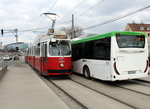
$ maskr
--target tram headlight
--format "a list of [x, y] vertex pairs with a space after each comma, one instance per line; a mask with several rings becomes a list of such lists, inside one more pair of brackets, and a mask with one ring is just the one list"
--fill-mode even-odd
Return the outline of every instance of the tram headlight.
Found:
[[61, 62], [60, 67], [64, 67], [64, 64], [62, 63]]

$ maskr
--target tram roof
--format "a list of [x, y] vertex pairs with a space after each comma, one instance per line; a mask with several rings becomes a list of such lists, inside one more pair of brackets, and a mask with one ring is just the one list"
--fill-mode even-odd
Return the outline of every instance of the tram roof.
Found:
[[[34, 44], [37, 43], [46, 41], [51, 39], [62, 40], [70, 40], [70, 37], [63, 31], [55, 31], [54, 33], [47, 35], [49, 34], [44, 34], [38, 37], [34, 43]], [[66, 36], [66, 38], [59, 38], [54, 36]]]
[[75, 44], [85, 42], [91, 41], [94, 40], [101, 39], [109, 37], [115, 37], [117, 32], [118, 33], [121, 35], [139, 35], [144, 34], [144, 35], [146, 38], [146, 34], [144, 33], [139, 32], [135, 32], [121, 31], [114, 31], [112, 32], [111, 32], [103, 34], [96, 35], [88, 37], [75, 40], [71, 40], [73, 41], [70, 43]]

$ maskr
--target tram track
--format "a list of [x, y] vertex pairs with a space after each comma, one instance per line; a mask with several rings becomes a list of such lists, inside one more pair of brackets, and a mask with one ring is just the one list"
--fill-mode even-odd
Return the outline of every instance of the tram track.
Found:
[[[133, 80], [126, 80], [128, 81], [123, 81], [119, 82], [115, 83], [117, 82], [112, 82], [111, 85], [113, 85], [117, 87], [119, 87], [126, 90], [133, 91], [133, 92], [141, 94], [146, 96], [150, 96], [150, 91], [147, 91], [150, 90], [150, 88], [149, 84], [144, 84], [140, 82]], [[146, 91], [145, 92], [146, 89], [148, 90]]]
[[150, 83], [146, 82], [142, 82], [137, 80], [129, 80], [132, 82], [146, 87], [150, 87]]
[[47, 86], [53, 90], [55, 92], [53, 93], [57, 93], [55, 94], [60, 97], [65, 103], [66, 104], [71, 108], [69, 109], [88, 109], [85, 105], [80, 102], [68, 93], [63, 89], [56, 84], [54, 84], [56, 83], [51, 80], [49, 79], [51, 78], [42, 77], [38, 75], [47, 85]]
[[139, 79], [134, 79], [134, 81], [136, 81], [144, 83], [149, 83], [150, 85], [150, 81]]
[[116, 101], [128, 106], [134, 109], [138, 109], [138, 107], [132, 105], [121, 100], [111, 96], [102, 92], [87, 86], [88, 85], [85, 85], [79, 82], [75, 81], [71, 79], [71, 81], [72, 81], [81, 85], [85, 87], [98, 93], [103, 95]]
[[[88, 80], [80, 76], [78, 77], [77, 75], [77, 78], [71, 80], [82, 85], [91, 89], [92, 90], [93, 90], [99, 93], [109, 97], [117, 101], [127, 105], [135, 109], [142, 108], [143, 108], [144, 104], [142, 105], [139, 104], [139, 101], [136, 101], [136, 99], [142, 100], [142, 103], [144, 99], [146, 99], [150, 100], [149, 97], [150, 95], [148, 94], [143, 93], [141, 92], [126, 88], [119, 86], [115, 84], [115, 85], [109, 82], [105, 82], [93, 79], [94, 80]], [[116, 89], [121, 90], [122, 94], [123, 92], [127, 92], [124, 90], [128, 90], [126, 91], [128, 92], [123, 95], [127, 94], [128, 93], [132, 95], [128, 97], [131, 99], [126, 98], [122, 98], [120, 94], [120, 97], [119, 95], [115, 96], [113, 94], [113, 89], [114, 91], [118, 90]], [[112, 91], [112, 92], [107, 93], [106, 90], [111, 90], [111, 86], [113, 88]], [[98, 89], [98, 85], [100, 89], [101, 85], [103, 89], [102, 90]], [[103, 86], [106, 88], [107, 87], [109, 87], [109, 89], [104, 89]], [[145, 109], [149, 109], [150, 108], [146, 108], [149, 107], [149, 104]], [[91, 85], [91, 84], [95, 84], [95, 85]], [[118, 93], [118, 91], [116, 92], [114, 93]], [[96, 85], [97, 83], [97, 86], [94, 86]], [[135, 105], [136, 104], [138, 105]]]
[[86, 106], [76, 99], [72, 96], [66, 91], [64, 90], [56, 84], [54, 84], [56, 83], [51, 80], [49, 80], [50, 82], [64, 93], [68, 96], [75, 102], [83, 109], [88, 109]]
[[[48, 82], [52, 83], [52, 84], [64, 93], [66, 94], [64, 95], [66, 95], [70, 98], [72, 98], [70, 99], [77, 103], [77, 106], [78, 104], [81, 108], [82, 109], [91, 109], [89, 108], [82, 103], [70, 94], [58, 85], [52, 80], [49, 78], [42, 77], [38, 74], [37, 74], [49, 87], [49, 83]], [[86, 86], [87, 85], [84, 85], [75, 81], [71, 79], [68, 79], [78, 84], [87, 88], [88, 88], [88, 89], [100, 94], [105, 96], [120, 103], [129, 107], [129, 108], [136, 109], [140, 109], [137, 107], [132, 105], [120, 100], [106, 94], [102, 92], [100, 92], [96, 90]]]
[[138, 91], [134, 89], [128, 88], [114, 83], [112, 84], [120, 88], [131, 91], [137, 93], [147, 96], [150, 96], [150, 94], [148, 94]]
[[[89, 90], [94, 93], [96, 93], [96, 94], [101, 96], [105, 96], [105, 98], [110, 99], [106, 102], [112, 101], [110, 102], [114, 102], [115, 101], [116, 103], [126, 107], [128, 109], [139, 109], [138, 107], [134, 106], [123, 101], [115, 98], [106, 94], [102, 92], [100, 92], [89, 87], [87, 87], [87, 86], [80, 83], [72, 80], [71, 79], [69, 80], [63, 80], [63, 82], [62, 84], [59, 80], [53, 80], [49, 81], [51, 82], [57, 86], [59, 88], [67, 93], [69, 93], [69, 92], [68, 90], [72, 90], [74, 89], [67, 89], [69, 88], [69, 86], [66, 90], [66, 88], [63, 88], [66, 84], [63, 83], [69, 83], [69, 84], [71, 83], [72, 85], [72, 83], [76, 84], [80, 86], [79, 88], [82, 87], [84, 87], [88, 93], [88, 89]], [[69, 94], [69, 96], [73, 96], [75, 97], [72, 98], [75, 98], [78, 102], [79, 100], [81, 105], [82, 104], [86, 105], [88, 109], [91, 109], [91, 107], [88, 107], [88, 103], [90, 102], [91, 103], [90, 101], [96, 101], [91, 99], [93, 99], [93, 95], [92, 97], [85, 96], [83, 97], [87, 97], [84, 99], [88, 99], [88, 102], [84, 102], [83, 100], [79, 99], [81, 95], [79, 94], [78, 93], [78, 90], [77, 90], [75, 95], [79, 95], [77, 96], [79, 97], [75, 96], [73, 95], [75, 94]], [[101, 99], [104, 99], [100, 97], [95, 99], [99, 99], [99, 103], [101, 102]], [[97, 108], [100, 109], [102, 108], [98, 108], [100, 106], [97, 106]], [[100, 104], [96, 104], [99, 105], [100, 105]]]
[[49, 79], [51, 78], [40, 75], [35, 69], [33, 70], [38, 77], [52, 90], [53, 90], [55, 94], [59, 97], [60, 97], [61, 100], [67, 105], [69, 105], [67, 106], [71, 108], [69, 109], [88, 109], [86, 106], [81, 103], [68, 93], [56, 84], [51, 80]]
[[[138, 90], [139, 89], [133, 89], [125, 85], [124, 86], [122, 85], [118, 85], [118, 83], [121, 84], [119, 82], [115, 83], [116, 82], [112, 82], [106, 83], [108, 82], [102, 82], [105, 84], [109, 85], [113, 85], [120, 88], [131, 91], [137, 93], [147, 96], [150, 96], [150, 93], [144, 93], [144, 90], [143, 92]], [[130, 83], [128, 84], [134, 83], [135, 85], [135, 83], [139, 85], [147, 87], [147, 89], [150, 90], [149, 87], [150, 89], [150, 86], [145, 84], [140, 83], [133, 80], [127, 80], [129, 81], [125, 84]], [[93, 78], [92, 80], [94, 80]], [[145, 80], [144, 79], [144, 81], [145, 81]], [[122, 82], [122, 81], [121, 80], [121, 82]]]
[[[95, 91], [93, 92], [100, 94], [98, 95], [102, 95], [108, 98], [108, 99], [112, 99], [112, 101], [115, 101], [123, 105], [124, 105], [129, 108], [136, 109], [140, 109], [140, 108], [142, 109], [145, 104], [141, 105], [138, 104], [136, 105], [131, 102], [130, 101], [118, 98], [118, 95], [117, 97], [115, 96], [111, 96], [113, 95], [109, 93], [105, 93], [105, 91], [101, 90], [102, 91], [95, 89], [97, 88], [94, 88], [90, 86], [87, 85], [89, 84], [83, 84], [79, 81], [77, 80], [81, 80], [85, 78], [79, 77], [79, 79], [77, 79], [75, 78], [74, 80], [72, 79], [63, 80], [67, 82], [65, 83], [67, 83], [71, 81], [84, 87], [92, 91]], [[70, 100], [76, 102], [77, 106], [78, 104], [80, 108], [83, 109], [88, 109], [89, 107], [84, 103], [80, 100], [78, 100], [78, 97], [76, 99], [76, 96], [74, 96], [61, 86], [63, 84], [64, 85], [66, 85], [62, 83], [61, 82], [62, 79], [59, 80], [59, 78], [57, 81], [49, 80], [45, 79], [47, 80], [44, 80], [44, 82], [47, 81], [49, 81], [45, 83], [47, 84], [52, 83], [52, 84], [64, 93], [66, 94], [64, 95], [70, 96], [68, 97], [72, 99]], [[90, 82], [88, 83], [93, 82], [97, 82], [93, 80], [93, 81], [90, 80], [84, 79], [87, 80], [87, 83]], [[133, 91], [129, 90], [127, 91], [131, 91], [133, 94]], [[145, 109], [149, 109], [147, 107], [147, 105]], [[79, 95], [77, 96], [80, 96], [81, 96], [79, 92]], [[58, 84], [60, 83], [62, 84], [60, 85]], [[117, 88], [121, 88], [121, 89], [123, 88], [119, 87]], [[136, 102], [136, 98], [135, 96], [135, 100]], [[107, 85], [107, 84], [108, 83], [104, 84]], [[141, 93], [140, 97], [142, 95]], [[144, 94], [143, 96], [145, 96]], [[143, 99], [145, 99], [144, 97]], [[148, 101], [147, 99], [146, 101]], [[73, 109], [72, 107], [71, 109]], [[88, 97], [87, 98], [88, 100]]]

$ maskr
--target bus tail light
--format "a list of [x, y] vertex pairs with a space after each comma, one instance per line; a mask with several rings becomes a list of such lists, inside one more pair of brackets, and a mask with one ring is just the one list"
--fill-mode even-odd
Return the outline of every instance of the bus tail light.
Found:
[[114, 69], [117, 75], [121, 75], [120, 74], [117, 69], [116, 65], [116, 61], [114, 64]]
[[144, 36], [144, 34], [141, 34], [141, 36]]
[[116, 33], [116, 35], [120, 35], [120, 33]]
[[147, 59], [146, 67], [144, 71], [144, 74], [146, 72], [149, 66], [149, 61]]

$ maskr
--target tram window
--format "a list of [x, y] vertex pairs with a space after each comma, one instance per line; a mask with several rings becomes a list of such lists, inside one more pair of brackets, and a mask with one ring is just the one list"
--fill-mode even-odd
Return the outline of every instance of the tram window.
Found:
[[45, 49], [45, 56], [43, 57], [47, 57], [47, 44], [43, 45], [46, 47], [44, 47]]
[[40, 45], [37, 45], [35, 48], [35, 54], [36, 56], [40, 56]]
[[50, 44], [50, 50], [49, 48], [50, 54], [50, 55], [55, 56], [59, 56], [60, 54], [60, 49], [58, 48], [58, 44], [55, 42], [54, 42]]
[[66, 42], [60, 42], [60, 47], [62, 56], [63, 55], [70, 55], [71, 53], [71, 51], [68, 43]]
[[50, 55], [54, 56], [67, 55], [71, 55], [70, 47], [68, 43], [67, 42], [63, 42], [63, 41], [59, 43], [55, 42], [51, 42], [49, 46], [49, 51]]

